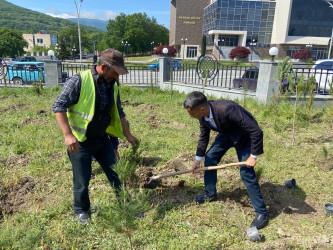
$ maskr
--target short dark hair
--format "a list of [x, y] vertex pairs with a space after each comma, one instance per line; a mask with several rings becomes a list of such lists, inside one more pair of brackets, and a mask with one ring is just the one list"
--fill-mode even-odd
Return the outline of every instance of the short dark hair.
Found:
[[194, 109], [199, 106], [206, 106], [207, 104], [207, 99], [205, 95], [201, 92], [197, 91], [193, 91], [195, 92], [190, 93], [185, 100], [183, 106], [183, 108], [187, 108]]

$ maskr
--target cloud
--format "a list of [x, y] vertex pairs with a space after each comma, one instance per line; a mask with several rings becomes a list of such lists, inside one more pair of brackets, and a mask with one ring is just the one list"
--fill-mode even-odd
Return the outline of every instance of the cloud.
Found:
[[[111, 11], [105, 11], [101, 14], [96, 13], [92, 12], [81, 11], [80, 14], [80, 18], [98, 19], [102, 20], [106, 20], [115, 19], [115, 18], [117, 15], [117, 14]], [[75, 12], [64, 12], [54, 8], [47, 8], [45, 14], [55, 17], [64, 18], [64, 19], [71, 18], [77, 18], [77, 13]]]

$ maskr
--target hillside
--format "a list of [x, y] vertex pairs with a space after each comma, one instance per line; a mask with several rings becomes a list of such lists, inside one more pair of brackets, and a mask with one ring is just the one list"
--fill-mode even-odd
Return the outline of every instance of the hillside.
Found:
[[[103, 31], [106, 31], [106, 27], [108, 23], [108, 21], [96, 19], [82, 18], [80, 18], [80, 24], [92, 27], [99, 29]], [[69, 20], [75, 23], [77, 23], [77, 18], [69, 18], [66, 20]]]
[[[4, 0], [0, 0], [0, 27], [4, 27], [21, 31], [25, 33], [36, 33], [41, 30], [45, 30], [49, 33], [56, 33], [71, 26], [76, 24], [66, 19], [58, 18], [54, 17], [24, 8], [18, 6], [8, 2]], [[90, 33], [99, 32], [101, 31], [95, 28], [82, 25], [86, 32]]]

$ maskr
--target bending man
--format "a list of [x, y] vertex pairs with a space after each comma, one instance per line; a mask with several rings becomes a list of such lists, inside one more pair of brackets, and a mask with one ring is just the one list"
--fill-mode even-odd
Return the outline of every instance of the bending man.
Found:
[[[257, 156], [263, 153], [263, 133], [253, 116], [246, 110], [239, 105], [232, 101], [208, 101], [205, 95], [200, 92], [196, 91], [189, 94], [184, 103], [184, 107], [192, 118], [198, 119], [200, 124], [200, 135], [197, 148], [196, 159], [192, 167], [192, 172], [197, 173], [196, 169], [200, 167], [201, 160], [205, 157], [204, 166], [217, 166], [225, 153], [232, 147], [236, 149], [239, 161], [246, 161], [246, 165], [240, 166], [240, 173], [242, 180], [246, 187], [251, 201], [255, 209], [256, 216], [251, 225], [251, 227], [263, 228], [268, 223], [268, 215], [263, 197], [255, 174], [254, 167], [257, 160]], [[217, 179], [217, 170], [213, 170], [204, 172], [205, 194], [196, 196], [195, 199], [198, 203], [202, 203], [206, 201], [217, 201], [217, 195], [216, 187]], [[209, 140], [211, 130], [218, 132], [214, 142], [208, 151], [206, 152]]]

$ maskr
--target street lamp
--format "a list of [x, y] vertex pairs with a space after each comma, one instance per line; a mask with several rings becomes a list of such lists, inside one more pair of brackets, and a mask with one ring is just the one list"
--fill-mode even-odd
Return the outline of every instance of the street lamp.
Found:
[[[76, 0], [74, 0], [75, 5], [76, 7], [78, 19], [78, 28], [79, 44], [80, 60], [80, 65], [82, 62], [82, 54], [81, 41], [80, 26], [79, 20], [80, 18], [80, 8], [83, 1], [84, 0], [78, 0], [80, 1], [79, 8], [77, 6]], [[74, 60], [75, 62], [75, 59]]]
[[254, 49], [253, 51], [253, 46], [256, 46], [257, 44], [255, 39], [252, 39], [252, 40], [249, 45], [250, 45], [251, 51], [252, 49], [251, 54], [251, 62], [252, 60], [252, 56]]
[[315, 43], [308, 42], [310, 43], [306, 44], [307, 51], [306, 56], [306, 60], [307, 62], [309, 51], [310, 49], [311, 51], [311, 49], [314, 44]]
[[188, 39], [186, 38], [181, 38], [181, 42], [182, 40], [184, 45], [183, 48], [183, 60], [184, 60], [185, 46], [185, 44]]
[[269, 53], [271, 56], [272, 57], [271, 62], [274, 62], [274, 58], [278, 53], [278, 48], [274, 47], [272, 47], [271, 49], [270, 47]]
[[151, 44], [151, 54], [153, 57], [153, 47], [154, 41], [152, 41]]
[[125, 52], [126, 45], [129, 43], [127, 41], [123, 41], [121, 42], [123, 45], [123, 51], [124, 57], [126, 53]]
[[[222, 39], [218, 38], [218, 46], [219, 50], [221, 50], [220, 47], [223, 46], [224, 39]], [[220, 61], [220, 57], [221, 51], [217, 51], [219, 52], [219, 59]]]
[[72, 51], [73, 59], [75, 64], [75, 56], [76, 52], [75, 54], [76, 50], [75, 46], [73, 46]]

